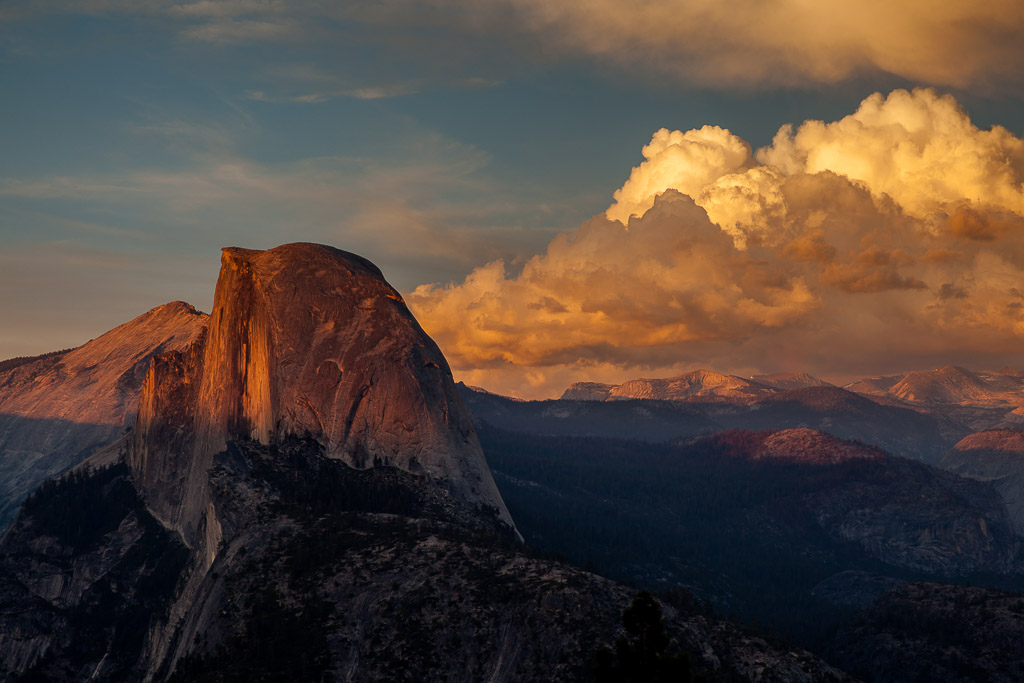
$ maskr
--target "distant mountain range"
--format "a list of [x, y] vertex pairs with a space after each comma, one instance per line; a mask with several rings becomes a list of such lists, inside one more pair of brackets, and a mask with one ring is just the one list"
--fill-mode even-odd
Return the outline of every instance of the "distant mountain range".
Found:
[[[845, 439], [857, 439], [883, 448], [891, 453], [934, 464], [957, 442], [973, 429], [939, 411], [921, 410], [899, 401], [881, 401], [827, 384], [812, 384], [795, 389], [778, 389], [734, 379], [727, 382], [710, 381], [712, 395], [697, 393], [689, 398], [677, 400], [615, 396], [604, 398], [523, 401], [459, 386], [463, 400], [475, 421], [515, 432], [555, 435], [624, 438], [655, 442], [686, 438], [728, 429], [757, 430], [803, 428], [817, 429]], [[664, 380], [672, 393], [682, 391], [695, 377], [689, 376], [684, 381]], [[566, 392], [567, 396], [579, 396], [586, 390], [579, 386]], [[646, 387], [662, 386], [651, 381]], [[696, 379], [708, 379], [706, 372]]]
[[[965, 406], [1007, 408], [1011, 411], [1024, 405], [1024, 371], [1007, 368], [997, 371], [973, 371], [953, 365], [933, 370], [909, 372], [905, 374], [862, 379], [843, 386], [849, 391], [867, 396], [892, 398], [909, 404], [925, 406]], [[591, 382], [577, 382], [566, 389], [560, 398], [568, 400], [602, 400], [647, 399], [678, 401], [720, 400], [735, 401], [757, 400], [786, 390], [833, 385], [807, 373], [795, 372], [753, 376], [745, 378], [702, 369], [667, 378], [655, 379], [639, 378], [616, 385]]]

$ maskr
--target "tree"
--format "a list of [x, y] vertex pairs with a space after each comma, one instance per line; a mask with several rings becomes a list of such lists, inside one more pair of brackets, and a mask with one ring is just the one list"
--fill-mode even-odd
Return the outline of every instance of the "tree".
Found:
[[629, 606], [623, 611], [622, 622], [627, 635], [616, 639], [614, 654], [607, 646], [599, 648], [596, 654], [596, 678], [599, 683], [687, 683], [694, 680], [688, 655], [684, 653], [668, 654], [670, 640], [665, 629], [661, 607], [658, 601], [647, 591], [640, 591]]

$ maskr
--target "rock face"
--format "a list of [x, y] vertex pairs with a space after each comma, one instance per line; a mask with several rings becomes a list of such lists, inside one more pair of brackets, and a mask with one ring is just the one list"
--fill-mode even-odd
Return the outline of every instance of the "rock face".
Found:
[[662, 379], [638, 379], [628, 381], [610, 390], [609, 399], [630, 398], [638, 398], [678, 401], [701, 399], [753, 400], [774, 393], [775, 389], [757, 382], [730, 375], [723, 375], [709, 370], [699, 370], [670, 378]]
[[146, 379], [138, 420], [129, 445], [129, 464], [151, 511], [163, 522], [181, 533], [189, 545], [217, 536], [211, 525], [206, 476], [214, 455], [230, 441], [239, 439], [271, 444], [289, 435], [310, 435], [323, 445], [326, 454], [357, 468], [390, 465], [438, 482], [463, 504], [485, 507], [509, 526], [513, 525], [488, 469], [471, 422], [457, 394], [446, 360], [375, 266], [361, 257], [325, 246], [298, 243], [265, 251], [225, 248], [208, 333], [185, 350], [156, 358]]
[[969, 435], [955, 445], [940, 463], [941, 467], [962, 476], [992, 484], [1000, 494], [1005, 502], [1016, 532], [1024, 537], [1024, 431], [1013, 429], [998, 429], [985, 431]]
[[607, 399], [610, 393], [617, 385], [592, 382], [576, 382], [564, 391], [560, 400], [595, 401], [603, 401]]
[[0, 369], [0, 530], [8, 525], [24, 497], [44, 480], [77, 464], [101, 447], [115, 440], [125, 428], [134, 422], [143, 379], [154, 355], [184, 348], [199, 336], [208, 317], [184, 302], [174, 302], [156, 308], [78, 348], [16, 363], [8, 361], [6, 369]]

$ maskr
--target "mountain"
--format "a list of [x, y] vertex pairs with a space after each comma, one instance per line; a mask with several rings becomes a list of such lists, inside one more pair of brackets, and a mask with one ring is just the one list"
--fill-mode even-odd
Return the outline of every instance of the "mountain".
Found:
[[755, 382], [784, 391], [810, 387], [831, 386], [829, 383], [805, 372], [780, 372], [777, 373], [753, 376], [749, 379]]
[[597, 401], [631, 399], [648, 399], [668, 401], [713, 400], [736, 401], [747, 401], [765, 397], [778, 391], [819, 386], [829, 386], [827, 383], [807, 373], [787, 372], [756, 376], [746, 379], [732, 375], [725, 375], [707, 370], [697, 370], [674, 377], [658, 379], [645, 378], [630, 380], [619, 385], [590, 382], [576, 382], [565, 390], [560, 398], [564, 400], [582, 400]]
[[144, 377], [154, 356], [161, 353], [183, 349], [199, 337], [207, 322], [207, 316], [181, 301], [160, 306], [75, 349], [0, 363], [0, 531], [9, 524], [25, 496], [45, 480], [76, 465], [98, 449], [114, 441], [134, 421]]
[[617, 385], [592, 382], [576, 382], [564, 391], [560, 398], [564, 400], [587, 401], [603, 401], [609, 398], [610, 393]]
[[1005, 502], [1017, 533], [1024, 536], [1024, 431], [1013, 429], [998, 429], [985, 431], [969, 435], [956, 444], [942, 460], [939, 466], [959, 475], [991, 484], [1000, 494]]
[[[492, 681], [592, 681], [597, 651], [623, 635], [622, 616], [635, 590], [580, 570], [530, 554], [429, 481], [390, 466], [358, 470], [323, 454], [323, 447], [311, 440], [291, 439], [270, 447], [253, 442], [231, 444], [211, 471], [211, 502], [225, 531], [214, 562], [204, 570], [180, 540], [148, 513], [123, 464], [52, 483], [30, 500], [0, 547], [0, 676], [29, 680], [294, 681], [345, 680]], [[731, 623], [710, 616], [685, 600], [661, 604], [669, 651], [684, 656], [707, 680], [774, 682], [852, 681], [849, 677], [803, 650], [776, 647]]]
[[695, 399], [712, 400], [752, 400], [763, 397], [774, 392], [773, 388], [754, 381], [706, 370], [699, 370], [673, 377], [662, 379], [637, 379], [628, 381], [613, 388], [609, 393], [608, 399], [651, 399], [675, 401], [683, 401]]
[[[745, 396], [729, 400], [720, 395], [707, 399], [696, 396], [684, 401], [638, 399], [521, 401], [481, 392], [460, 385], [461, 395], [474, 420], [505, 430], [531, 434], [636, 439], [652, 442], [666, 441], [730, 429], [756, 430], [810, 428], [879, 446], [894, 454], [936, 464], [954, 443], [970, 432], [969, 428], [946, 417], [915, 409], [896, 399], [883, 402], [823, 383], [789, 390], [773, 389], [755, 401]], [[581, 395], [586, 389], [574, 384], [573, 395]]]
[[888, 452], [935, 465], [951, 445], [969, 431], [966, 427], [938, 416], [918, 411], [901, 404], [884, 405], [867, 397], [830, 385], [820, 385], [779, 392], [740, 409], [715, 411], [710, 405], [709, 415], [725, 427], [751, 430], [809, 428], [820, 430], [844, 439], [855, 439], [884, 448]]
[[[826, 599], [821, 583], [849, 569], [880, 576], [875, 585], [913, 580], [1004, 576], [1020, 583], [1020, 544], [1001, 498], [989, 486], [855, 442], [841, 440], [816, 430], [729, 431], [662, 444], [596, 438], [539, 436], [482, 426], [479, 433], [500, 490], [526, 541], [546, 551], [564, 554], [577, 564], [595, 567], [603, 574], [649, 588], [688, 587], [720, 609], [788, 633], [806, 647], [823, 645], [821, 638], [845, 616], [841, 586], [831, 586]], [[862, 586], [846, 586], [851, 592], [864, 593]]]
[[976, 404], [1009, 403], [1013, 405], [1021, 405], [1024, 401], [1024, 386], [1019, 379], [996, 373], [976, 373], [961, 367], [947, 366], [927, 372], [910, 372], [889, 389], [888, 393], [907, 402], [931, 404]]
[[[213, 681], [306, 680], [540, 681], [589, 679], [600, 649], [627, 635], [631, 588], [532, 554], [522, 545], [492, 478], [443, 357], [374, 266], [357, 256], [319, 245], [297, 244], [266, 251], [225, 249], [209, 327], [183, 348], [151, 358], [133, 430], [114, 447], [33, 493], [0, 543], [0, 677], [25, 680]], [[681, 598], [658, 606], [664, 651], [676, 664], [721, 681], [846, 681], [849, 677], [805, 652], [779, 649]]]
[[723, 428], [702, 409], [684, 403], [649, 400], [626, 400], [608, 401], [563, 399], [540, 401], [527, 401], [510, 398], [472, 388], [459, 382], [458, 388], [463, 401], [475, 422], [519, 432], [543, 435], [585, 436], [662, 441], [716, 431]]
[[296, 243], [265, 251], [224, 248], [209, 331], [185, 350], [156, 358], [146, 378], [138, 420], [128, 444], [128, 463], [152, 513], [193, 546], [205, 535], [206, 545], [214, 543], [217, 532], [210, 512], [206, 474], [214, 457], [230, 440], [247, 439], [268, 445], [290, 434], [309, 435], [323, 445], [326, 455], [358, 468], [380, 465], [396, 467], [439, 483], [464, 504], [485, 507], [511, 528], [512, 522], [491, 477], [470, 419], [456, 392], [447, 362], [434, 342], [422, 331], [399, 295], [371, 262], [352, 254], [320, 245]]
[[980, 431], [1020, 422], [1019, 411], [1024, 405], [1024, 373], [1010, 368], [993, 371], [974, 371], [952, 365], [929, 371], [911, 372], [904, 375], [867, 379], [846, 385], [845, 389], [870, 396], [875, 400], [888, 402], [897, 401], [922, 412], [926, 412], [967, 425], [970, 431]]
[[952, 683], [983, 681], [1006, 683], [1024, 680], [1024, 641], [1020, 636], [1024, 628], [1024, 595], [977, 587], [920, 582], [903, 585], [887, 592], [876, 602], [838, 630], [827, 650], [829, 658], [866, 680], [884, 683], [907, 681], [942, 681]]
[[903, 375], [893, 375], [891, 376], [880, 376], [858, 380], [845, 385], [843, 388], [856, 393], [877, 396], [887, 396], [890, 389], [902, 379]]

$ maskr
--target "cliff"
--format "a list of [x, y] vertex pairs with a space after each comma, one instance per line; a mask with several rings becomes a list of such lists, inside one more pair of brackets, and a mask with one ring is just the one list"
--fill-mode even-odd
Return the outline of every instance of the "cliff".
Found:
[[291, 435], [310, 436], [323, 445], [326, 456], [356, 467], [393, 466], [437, 483], [465, 506], [484, 509], [511, 528], [512, 522], [491, 477], [472, 424], [458, 396], [447, 362], [434, 342], [422, 330], [399, 296], [373, 264], [358, 256], [325, 246], [299, 243], [264, 251], [224, 248], [208, 333], [185, 350], [154, 359], [146, 379], [138, 419], [128, 449], [132, 473], [152, 513], [194, 545], [202, 538], [214, 539], [206, 475], [215, 455], [233, 440], [249, 440], [267, 445]]

